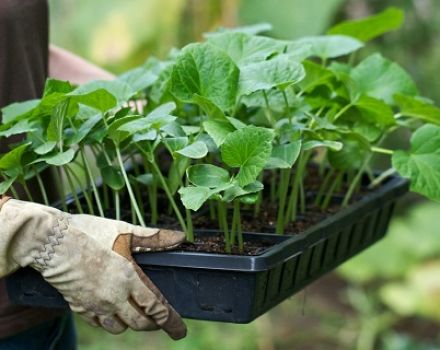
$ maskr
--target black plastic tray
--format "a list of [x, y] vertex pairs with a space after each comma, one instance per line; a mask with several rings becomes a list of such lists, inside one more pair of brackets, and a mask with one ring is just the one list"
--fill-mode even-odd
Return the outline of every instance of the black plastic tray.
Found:
[[[168, 300], [183, 317], [187, 318], [238, 323], [248, 323], [315, 280], [382, 238], [386, 233], [396, 200], [408, 191], [408, 182], [402, 178], [396, 177], [377, 190], [366, 195], [362, 199], [315, 225], [303, 233], [292, 236], [268, 234], [248, 233], [245, 238], [254, 240], [263, 239], [277, 243], [258, 256], [234, 256], [215, 254], [173, 251], [169, 252], [136, 254], [135, 259], [144, 271], [160, 289]], [[54, 307], [68, 307], [57, 291], [44, 281], [38, 273], [31, 269], [22, 269], [7, 278], [7, 288], [11, 301], [15, 304]], [[197, 234], [212, 234], [212, 232], [200, 232]]]

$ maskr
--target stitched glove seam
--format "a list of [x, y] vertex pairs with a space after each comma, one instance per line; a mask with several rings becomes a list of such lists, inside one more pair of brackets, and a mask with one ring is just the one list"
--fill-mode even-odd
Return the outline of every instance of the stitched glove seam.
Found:
[[34, 259], [34, 267], [38, 270], [42, 271], [46, 269], [49, 263], [53, 257], [55, 253], [55, 247], [61, 244], [64, 237], [68, 230], [69, 226], [69, 220], [68, 216], [64, 214], [60, 214], [55, 218], [55, 222], [47, 236], [46, 241], [38, 252], [38, 255]]

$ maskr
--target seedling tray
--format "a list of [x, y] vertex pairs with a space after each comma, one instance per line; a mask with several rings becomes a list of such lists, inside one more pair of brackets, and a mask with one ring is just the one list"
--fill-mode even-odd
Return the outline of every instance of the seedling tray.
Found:
[[[245, 240], [264, 240], [276, 243], [258, 256], [231, 256], [227, 255], [180, 251], [136, 254], [135, 259], [144, 271], [159, 288], [168, 300], [181, 315], [186, 318], [237, 323], [248, 323], [315, 280], [382, 238], [386, 233], [396, 201], [401, 196], [408, 190], [408, 181], [396, 176], [380, 188], [366, 195], [357, 202], [329, 217], [302, 233], [291, 236], [283, 235], [249, 233], [245, 234]], [[27, 268], [18, 271], [6, 279], [10, 300], [15, 304], [63, 308], [68, 306], [59, 293], [42, 279], [36, 271]], [[198, 235], [210, 235], [214, 232], [204, 231]]]

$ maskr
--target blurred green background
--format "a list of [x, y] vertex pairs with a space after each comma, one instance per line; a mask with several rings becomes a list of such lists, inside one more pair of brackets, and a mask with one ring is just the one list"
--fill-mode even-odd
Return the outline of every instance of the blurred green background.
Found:
[[[145, 333], [127, 332], [118, 336], [113, 336], [78, 321], [80, 349], [95, 350], [129, 349], [214, 350], [257, 349], [261, 350], [292, 349], [424, 350], [440, 349], [440, 204], [428, 203], [409, 195], [400, 207], [386, 239], [341, 267], [337, 272], [328, 275], [249, 325], [235, 325], [193, 321], [188, 321], [189, 335], [184, 341], [172, 342], [162, 333]], [[378, 50], [410, 71], [424, 95], [440, 104], [440, 8], [438, 0], [242, 0], [50, 0], [51, 20], [51, 41], [78, 54], [117, 74], [142, 63], [150, 56], [164, 57], [172, 47], [180, 47], [189, 42], [201, 39], [202, 33], [219, 27], [268, 22], [274, 26], [271, 36], [288, 39], [324, 33], [326, 29], [340, 20], [360, 17], [376, 13], [388, 6], [396, 6], [405, 10], [406, 18], [403, 28], [377, 40], [363, 51]]]

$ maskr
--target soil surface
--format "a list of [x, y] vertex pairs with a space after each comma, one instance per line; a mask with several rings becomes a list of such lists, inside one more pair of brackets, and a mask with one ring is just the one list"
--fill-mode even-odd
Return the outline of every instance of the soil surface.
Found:
[[[347, 184], [342, 184], [334, 194], [327, 209], [323, 211], [315, 205], [315, 199], [323, 179], [320, 175], [317, 167], [311, 166], [308, 171], [304, 184], [306, 201], [306, 210], [297, 214], [296, 220], [289, 223], [285, 228], [285, 235], [292, 235], [301, 233], [340, 210], [342, 199], [347, 189]], [[197, 230], [212, 230], [219, 231], [218, 220], [211, 217], [210, 208], [206, 205], [198, 212], [193, 214], [193, 223], [196, 238], [194, 243], [186, 243], [181, 247], [184, 251], [218, 253], [224, 253], [225, 245], [223, 239], [223, 233], [215, 233], [211, 236], [197, 236]], [[269, 200], [262, 202], [260, 209], [256, 213], [253, 207], [242, 205], [241, 218], [243, 232], [264, 233], [275, 233], [275, 229], [277, 217], [277, 203], [272, 203], [269, 199], [269, 185], [266, 185], [264, 197]], [[152, 226], [171, 229], [179, 229], [179, 225], [173, 214], [172, 209], [162, 203], [169, 203], [163, 195], [159, 192], [159, 215], [157, 224]], [[266, 239], [260, 241], [244, 241], [244, 252], [239, 252], [237, 247], [233, 247], [232, 254], [245, 255], [258, 255], [277, 243]], [[132, 223], [133, 219], [129, 206], [130, 200], [123, 195], [120, 202], [125, 204], [122, 208], [122, 219]], [[354, 195], [351, 202], [359, 200], [362, 196], [371, 191], [366, 186], [362, 186], [358, 192]], [[144, 208], [147, 225], [151, 220], [148, 208]], [[228, 222], [232, 221], [232, 208], [228, 208]], [[107, 210], [106, 216], [113, 217], [115, 211]], [[266, 175], [263, 181], [267, 184], [271, 181], [270, 177]], [[144, 203], [148, 203], [145, 193]], [[74, 213], [73, 202], [71, 208]]]

